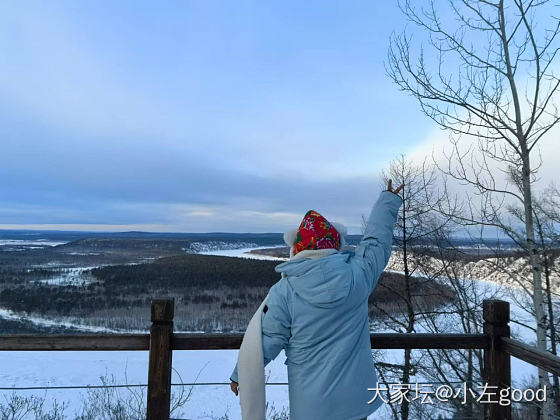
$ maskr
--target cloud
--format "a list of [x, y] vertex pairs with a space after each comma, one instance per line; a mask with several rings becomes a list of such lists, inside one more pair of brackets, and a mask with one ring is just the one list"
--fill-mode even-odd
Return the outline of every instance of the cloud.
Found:
[[[560, 166], [560, 151], [558, 139], [560, 138], [560, 124], [556, 124], [538, 143], [531, 155], [532, 168], [536, 168], [540, 165], [538, 172], [538, 179], [533, 185], [533, 189], [537, 190], [545, 188], [549, 183], [557, 180], [558, 176], [558, 169]], [[452, 145], [449, 139], [449, 132], [436, 127], [421, 143], [411, 149], [407, 156], [418, 164], [427, 158], [429, 162], [436, 162], [444, 168], [448, 162], [446, 156], [449, 156], [452, 150]], [[463, 137], [459, 142], [458, 148], [461, 153], [466, 153], [470, 146], [473, 153], [468, 154], [465, 158], [469, 159], [473, 156], [480, 156], [474, 138]], [[505, 185], [506, 181], [505, 175], [502, 171], [505, 166], [501, 163], [488, 159], [489, 167], [493, 170], [493, 174], [499, 184]]]
[[[258, 16], [236, 21], [225, 13], [219, 28], [208, 24], [215, 16], [213, 8], [205, 21], [196, 21], [196, 10], [176, 18], [151, 14], [164, 10], [135, 9], [134, 17], [114, 3], [103, 14], [94, 6], [68, 3], [64, 6], [37, 2], [33, 7], [17, 3], [0, 4], [0, 45], [6, 58], [0, 67], [0, 137], [2, 156], [0, 174], [0, 223], [13, 225], [78, 226], [145, 226], [160, 230], [281, 231], [296, 224], [310, 207], [359, 231], [361, 214], [368, 213], [380, 190], [377, 176], [389, 157], [406, 147], [403, 124], [392, 122], [396, 110], [406, 112], [381, 73], [379, 49], [371, 44], [369, 18], [360, 12], [359, 28], [353, 7], [326, 17], [338, 23], [345, 20], [350, 27], [309, 26], [307, 18], [295, 23], [291, 7], [283, 10], [288, 29], [267, 9], [266, 16], [280, 32], [272, 32]], [[412, 114], [406, 120], [421, 133]], [[317, 11], [325, 14], [328, 10], [317, 5]]]

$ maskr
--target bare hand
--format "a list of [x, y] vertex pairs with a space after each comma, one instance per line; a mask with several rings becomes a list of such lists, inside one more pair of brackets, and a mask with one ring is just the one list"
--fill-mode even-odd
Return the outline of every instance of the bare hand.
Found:
[[388, 181], [388, 185], [387, 190], [396, 194], [397, 194], [404, 188], [405, 184], [401, 184], [397, 189], [393, 191], [392, 184], [392, 179], [389, 179]]
[[231, 380], [230, 387], [233, 393], [237, 396], [238, 396], [238, 383]]

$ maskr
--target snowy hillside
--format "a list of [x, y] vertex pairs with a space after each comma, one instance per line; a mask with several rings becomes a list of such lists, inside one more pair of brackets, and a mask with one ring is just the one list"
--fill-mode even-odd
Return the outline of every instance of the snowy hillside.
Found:
[[[487, 258], [474, 262], [469, 262], [463, 263], [454, 268], [460, 270], [455, 274], [461, 278], [468, 278], [478, 280], [495, 282], [499, 284], [513, 288], [519, 288], [521, 284], [532, 288], [532, 277], [530, 265], [525, 257], [505, 257], [503, 258]], [[560, 293], [560, 258], [557, 258], [552, 265], [550, 278], [552, 291], [556, 293]], [[402, 272], [404, 269], [402, 251], [393, 251], [386, 269]], [[423, 257], [421, 265], [431, 273], [436, 273], [442, 270], [441, 260], [429, 257]], [[422, 275], [421, 271], [418, 275]]]

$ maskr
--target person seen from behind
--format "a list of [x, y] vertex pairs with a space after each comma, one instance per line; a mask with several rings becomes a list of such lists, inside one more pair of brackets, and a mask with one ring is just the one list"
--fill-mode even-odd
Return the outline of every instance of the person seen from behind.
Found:
[[264, 367], [284, 349], [288, 374], [290, 420], [362, 420], [377, 410], [384, 402], [378, 398], [372, 401], [373, 392], [367, 389], [379, 386], [371, 349], [368, 309], [368, 300], [388, 262], [392, 249], [393, 230], [403, 200], [398, 194], [404, 187], [404, 183], [394, 190], [390, 179], [386, 190], [382, 191], [370, 212], [362, 239], [353, 251], [341, 251], [347, 230], [343, 225], [330, 222], [318, 212], [309, 209], [298, 229], [284, 234], [284, 239], [290, 247], [290, 259], [274, 267], [282, 278], [270, 288], [269, 292], [253, 316], [246, 330], [235, 367], [230, 377], [232, 390], [240, 399], [243, 420], [264, 420], [266, 405], [264, 378]]

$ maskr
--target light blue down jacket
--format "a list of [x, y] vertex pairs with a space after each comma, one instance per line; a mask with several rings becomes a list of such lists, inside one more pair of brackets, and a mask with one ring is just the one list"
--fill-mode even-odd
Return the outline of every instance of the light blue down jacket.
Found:
[[[303, 258], [290, 260], [276, 266], [275, 270], [282, 274], [282, 278], [271, 287], [266, 305], [268, 309], [262, 315], [262, 344], [265, 365], [275, 358], [281, 350], [285, 349], [288, 374], [290, 413], [290, 420], [358, 420], [368, 416], [384, 403], [379, 397], [369, 404], [376, 392], [367, 389], [376, 387], [377, 376], [371, 351], [368, 310], [368, 298], [375, 288], [391, 254], [393, 231], [402, 199], [391, 191], [383, 191], [370, 212], [364, 236], [354, 251], [338, 252], [318, 258]], [[238, 382], [236, 365], [230, 379]]]

